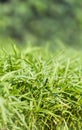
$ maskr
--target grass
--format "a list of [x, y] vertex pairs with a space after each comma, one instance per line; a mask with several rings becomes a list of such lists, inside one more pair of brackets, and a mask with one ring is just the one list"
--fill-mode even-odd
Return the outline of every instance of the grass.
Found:
[[69, 49], [63, 48], [65, 49], [60, 49], [54, 52], [51, 52], [46, 49], [37, 47], [29, 47], [26, 49], [21, 51], [13, 45], [13, 49], [11, 54], [3, 49], [0, 52], [0, 130], [82, 130], [82, 62], [81, 57], [82, 59], [82, 54], [72, 49], [67, 48]]

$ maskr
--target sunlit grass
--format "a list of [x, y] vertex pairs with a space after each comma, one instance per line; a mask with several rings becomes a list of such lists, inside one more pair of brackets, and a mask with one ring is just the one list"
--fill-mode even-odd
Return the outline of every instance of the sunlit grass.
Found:
[[82, 54], [68, 48], [60, 49], [54, 52], [47, 51], [49, 50], [45, 48], [33, 47], [27, 47], [27, 49], [21, 51], [15, 46], [13, 46], [13, 50], [11, 54], [7, 51], [4, 50], [4, 49], [0, 51], [0, 129], [3, 130], [81, 130], [82, 128], [82, 62], [81, 58]]

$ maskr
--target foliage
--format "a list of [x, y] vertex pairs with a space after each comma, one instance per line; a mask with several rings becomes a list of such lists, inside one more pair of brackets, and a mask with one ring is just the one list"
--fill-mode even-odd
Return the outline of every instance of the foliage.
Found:
[[51, 41], [59, 39], [61, 41], [65, 43], [72, 44], [77, 44], [79, 40], [79, 44], [81, 44], [82, 38], [81, 39], [82, 31], [82, 4], [81, 0], [39, 0], [11, 0], [3, 4], [0, 4], [0, 35], [4, 36], [12, 37], [21, 41], [22, 41], [26, 42], [30, 40], [31, 41], [36, 42], [36, 39], [38, 44], [43, 43], [38, 41], [45, 41], [43, 40]]
[[58, 51], [51, 53], [47, 48], [45, 49], [37, 47], [29, 47], [25, 50], [20, 51], [14, 44], [13, 48], [13, 52], [11, 54], [5, 50], [1, 50], [0, 53], [0, 129], [3, 130], [3, 129], [8, 130], [81, 130], [82, 128], [82, 72], [82, 61], [81, 59], [82, 53], [79, 52], [79, 54], [74, 50], [69, 49], [67, 50], [63, 48]]

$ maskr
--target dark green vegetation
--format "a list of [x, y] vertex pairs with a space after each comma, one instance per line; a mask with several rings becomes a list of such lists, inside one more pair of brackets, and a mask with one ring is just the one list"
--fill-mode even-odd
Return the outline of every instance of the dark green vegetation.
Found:
[[76, 45], [80, 45], [82, 40], [82, 0], [2, 0], [2, 3], [0, 0], [0, 35], [1, 39], [5, 42], [3, 39], [9, 38], [13, 38], [23, 43], [25, 43], [29, 41], [31, 41], [34, 43], [41, 44], [44, 40], [47, 41], [52, 41], [52, 43], [58, 42], [56, 41], [58, 40], [62, 41], [60, 42]]
[[46, 49], [34, 47], [29, 47], [25, 50], [21, 51], [14, 46], [13, 49], [12, 53], [10, 54], [4, 50], [0, 51], [0, 130], [82, 130], [82, 62], [81, 57], [82, 59], [82, 53], [79, 52], [79, 54], [75, 51], [68, 48], [60, 49], [57, 51], [53, 53], [50, 52]]

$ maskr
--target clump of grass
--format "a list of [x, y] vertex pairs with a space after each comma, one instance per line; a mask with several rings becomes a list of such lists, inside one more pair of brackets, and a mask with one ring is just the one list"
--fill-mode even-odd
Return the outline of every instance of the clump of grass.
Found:
[[43, 48], [32, 47], [27, 49], [23, 51], [19, 51], [16, 47], [13, 47], [13, 51], [12, 54], [10, 54], [4, 50], [0, 52], [1, 53], [0, 58], [0, 129], [3, 130], [81, 130], [82, 128], [82, 68], [81, 53], [78, 54], [76, 51], [68, 49], [62, 50], [57, 51], [52, 53]]

